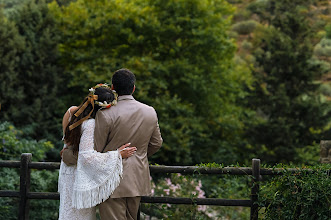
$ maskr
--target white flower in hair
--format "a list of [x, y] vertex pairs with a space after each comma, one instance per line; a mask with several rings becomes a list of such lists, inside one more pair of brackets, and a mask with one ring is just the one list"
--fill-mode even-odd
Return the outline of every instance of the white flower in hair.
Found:
[[112, 103], [107, 103], [106, 101], [102, 102], [100, 102], [96, 101], [95, 103], [99, 106], [103, 108], [110, 108], [112, 105]]

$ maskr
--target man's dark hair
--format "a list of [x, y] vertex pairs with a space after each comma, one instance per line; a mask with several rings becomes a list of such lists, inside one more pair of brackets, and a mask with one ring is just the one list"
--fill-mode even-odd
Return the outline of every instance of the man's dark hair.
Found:
[[126, 69], [120, 69], [116, 71], [115, 72], [112, 78], [112, 83], [114, 87], [114, 89], [118, 94], [119, 95], [130, 95], [132, 94], [136, 79], [135, 76], [130, 70]]

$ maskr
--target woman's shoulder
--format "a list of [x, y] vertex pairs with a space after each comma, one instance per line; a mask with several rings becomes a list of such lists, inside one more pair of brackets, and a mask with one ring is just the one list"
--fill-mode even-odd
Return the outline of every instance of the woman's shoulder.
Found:
[[68, 109], [64, 115], [62, 121], [63, 133], [70, 120], [75, 111], [77, 111], [78, 107], [79, 106], [72, 106], [69, 108]]
[[93, 118], [89, 119], [88, 119], [83, 122], [82, 127], [84, 129], [89, 128], [90, 127], [94, 129], [95, 123], [95, 119], [91, 119]]
[[63, 118], [67, 118], [67, 119], [71, 118], [71, 117], [76, 110], [77, 112], [78, 106], [71, 106], [71, 107], [67, 109], [66, 113], [65, 113]]
[[79, 107], [77, 106], [70, 106], [72, 107], [68, 108], [67, 113], [68, 111], [71, 116], [75, 111], [77, 111]]

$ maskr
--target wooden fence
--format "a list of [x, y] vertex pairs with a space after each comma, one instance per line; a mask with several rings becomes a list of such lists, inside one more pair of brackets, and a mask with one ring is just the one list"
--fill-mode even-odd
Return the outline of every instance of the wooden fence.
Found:
[[[276, 169], [260, 168], [260, 159], [252, 159], [252, 167], [236, 167], [214, 168], [210, 168], [191, 166], [150, 166], [151, 173], [170, 173], [193, 174], [195, 173], [213, 175], [225, 174], [232, 175], [250, 175], [252, 180], [251, 194], [247, 195], [248, 199], [241, 200], [210, 198], [190, 198], [143, 196], [141, 200], [142, 203], [159, 203], [176, 204], [199, 205], [231, 206], [250, 207], [250, 220], [258, 220], [258, 210], [259, 208], [257, 204], [258, 198], [260, 175], [277, 175], [282, 173], [283, 169]], [[21, 161], [0, 161], [0, 167], [20, 168], [20, 190], [18, 191], [0, 190], [0, 197], [16, 197], [20, 199], [18, 217], [19, 220], [28, 220], [29, 216], [29, 199], [42, 199], [59, 200], [59, 193], [53, 192], [30, 192], [30, 173], [31, 169], [45, 169], [50, 170], [59, 169], [61, 163], [55, 162], [31, 162], [32, 155], [29, 153], [23, 153], [21, 156]], [[297, 169], [287, 169], [287, 172], [295, 172]], [[138, 212], [138, 217], [140, 216]]]

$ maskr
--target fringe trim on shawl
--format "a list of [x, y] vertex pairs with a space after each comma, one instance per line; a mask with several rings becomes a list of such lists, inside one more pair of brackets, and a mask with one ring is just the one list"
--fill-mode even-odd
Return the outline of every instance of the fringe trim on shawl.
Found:
[[72, 204], [75, 208], [79, 209], [86, 208], [90, 208], [95, 206], [103, 202], [109, 198], [110, 196], [118, 186], [120, 183], [120, 179], [124, 177], [122, 177], [123, 171], [122, 158], [119, 152], [116, 160], [116, 164], [113, 170], [106, 181], [98, 186], [92, 189], [85, 191], [73, 190]]

